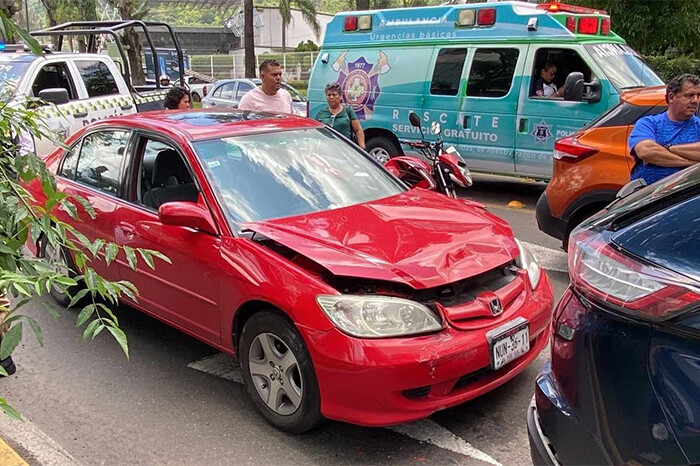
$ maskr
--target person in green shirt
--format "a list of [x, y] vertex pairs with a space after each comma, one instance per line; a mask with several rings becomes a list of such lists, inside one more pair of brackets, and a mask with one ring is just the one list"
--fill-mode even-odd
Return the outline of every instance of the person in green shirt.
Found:
[[349, 139], [353, 140], [363, 149], [365, 149], [365, 139], [363, 130], [359, 121], [354, 111], [351, 106], [343, 105], [341, 101], [341, 89], [338, 83], [333, 82], [325, 86], [325, 93], [328, 106], [317, 113], [315, 119], [334, 129]]

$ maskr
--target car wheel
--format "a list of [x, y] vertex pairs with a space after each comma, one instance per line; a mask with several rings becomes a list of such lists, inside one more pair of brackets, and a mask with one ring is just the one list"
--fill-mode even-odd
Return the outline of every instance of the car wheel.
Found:
[[192, 99], [194, 103], [198, 103], [201, 102], [201, 97], [196, 93], [192, 93]]
[[255, 405], [267, 421], [281, 430], [296, 434], [307, 432], [321, 423], [323, 419], [320, 410], [320, 395], [317, 381], [311, 358], [301, 337], [292, 324], [283, 317], [271, 311], [263, 311], [252, 316], [245, 324], [240, 338], [240, 360], [245, 386]]
[[[69, 252], [63, 247], [55, 247], [44, 237], [41, 243], [41, 257], [45, 259], [55, 272], [73, 277], [77, 274], [74, 273], [75, 267]], [[66, 292], [66, 291], [73, 296], [79, 287], [71, 287], [66, 290], [60, 286], [55, 284], [50, 288], [50, 293], [53, 298], [60, 306], [67, 307], [71, 300], [70, 296]]]
[[384, 164], [391, 158], [403, 154], [399, 146], [387, 136], [377, 136], [371, 138], [366, 144], [366, 149], [379, 163]]

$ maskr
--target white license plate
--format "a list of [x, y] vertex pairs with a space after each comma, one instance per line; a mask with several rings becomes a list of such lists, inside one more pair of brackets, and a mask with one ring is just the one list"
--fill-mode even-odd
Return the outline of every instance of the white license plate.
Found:
[[493, 330], [489, 331], [486, 335], [491, 356], [491, 365], [492, 369], [496, 370], [511, 362], [527, 353], [530, 349], [529, 328], [529, 323], [524, 317], [520, 317]]

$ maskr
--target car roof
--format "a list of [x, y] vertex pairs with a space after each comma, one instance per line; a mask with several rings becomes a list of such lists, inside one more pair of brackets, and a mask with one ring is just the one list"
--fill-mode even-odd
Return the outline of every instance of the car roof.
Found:
[[635, 89], [626, 91], [621, 94], [621, 100], [637, 106], [655, 106], [665, 102], [666, 87], [662, 85], [663, 86], [658, 86]]
[[171, 133], [177, 133], [190, 140], [200, 140], [221, 137], [237, 136], [263, 132], [270, 132], [297, 129], [322, 127], [322, 124], [314, 120], [289, 114], [280, 114], [231, 109], [221, 110], [202, 109], [198, 110], [172, 110], [138, 113], [122, 117], [113, 117], [94, 124], [94, 126], [126, 126], [156, 131], [166, 134]]

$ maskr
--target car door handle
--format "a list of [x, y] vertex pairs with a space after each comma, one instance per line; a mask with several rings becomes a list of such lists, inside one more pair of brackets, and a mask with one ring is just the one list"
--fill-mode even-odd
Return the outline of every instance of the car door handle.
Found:
[[87, 112], [80, 112], [78, 113], [74, 113], [73, 116], [75, 118], [81, 118], [89, 116]]
[[463, 128], [465, 129], [469, 128], [470, 122], [470, 117], [466, 115], [464, 115], [463, 118]]
[[130, 240], [134, 237], [134, 233], [135, 229], [132, 225], [124, 223], [120, 223], [119, 227], [122, 232], [127, 239]]
[[518, 132], [523, 134], [527, 132], [527, 125], [528, 119], [524, 118], [522, 118], [519, 120], [518, 127]]
[[134, 106], [129, 104], [130, 105], [122, 105], [121, 108], [123, 110], [128, 110], [132, 108]]

